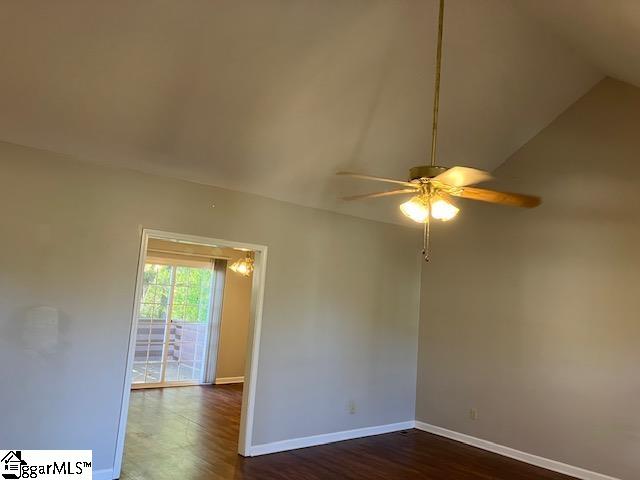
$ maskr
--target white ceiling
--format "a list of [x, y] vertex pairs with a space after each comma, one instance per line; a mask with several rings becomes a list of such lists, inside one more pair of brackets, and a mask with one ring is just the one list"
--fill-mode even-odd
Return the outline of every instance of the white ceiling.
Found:
[[[381, 185], [333, 177], [340, 168], [404, 179], [409, 167], [425, 162], [430, 145], [430, 124], [436, 13], [436, 0], [125, 0], [105, 2], [101, 0], [0, 0], [0, 140], [71, 154], [77, 158], [183, 178], [296, 203], [387, 221], [400, 221], [396, 200], [378, 199], [355, 205], [335, 200], [339, 195], [386, 189]], [[640, 75], [640, 66], [623, 56], [634, 57], [638, 28], [638, 2], [587, 0], [540, 1], [536, 0], [448, 0], [446, 12], [441, 107], [440, 163], [493, 169], [602, 78], [604, 72], [631, 81]], [[611, 36], [610, 47], [625, 53], [613, 61], [603, 50]], [[605, 6], [616, 3], [616, 16]]]

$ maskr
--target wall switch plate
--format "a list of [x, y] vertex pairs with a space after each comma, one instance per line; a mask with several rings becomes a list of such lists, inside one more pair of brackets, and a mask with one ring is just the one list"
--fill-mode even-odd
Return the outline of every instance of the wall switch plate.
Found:
[[478, 410], [475, 408], [471, 408], [469, 411], [469, 418], [472, 420], [477, 420], [478, 418]]

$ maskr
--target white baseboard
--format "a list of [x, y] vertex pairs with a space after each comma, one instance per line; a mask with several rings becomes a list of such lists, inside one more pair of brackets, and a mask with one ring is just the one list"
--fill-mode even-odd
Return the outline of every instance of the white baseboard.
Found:
[[616, 478], [559, 462], [503, 446], [492, 442], [449, 430], [420, 421], [415, 421], [415, 428], [424, 431], [461, 442], [472, 446], [527, 463], [560, 473], [575, 477], [582, 480], [621, 480]]
[[214, 383], [218, 385], [223, 384], [227, 384], [244, 383], [244, 376], [240, 376], [236, 377], [224, 377], [216, 378]]
[[252, 446], [248, 452], [248, 456], [256, 456], [320, 445], [341, 441], [388, 433], [403, 430], [412, 429], [415, 425], [414, 421], [403, 422], [383, 425], [336, 432], [331, 433], [291, 439]]
[[112, 469], [102, 469], [98, 470], [93, 470], [92, 475], [92, 479], [95, 480], [113, 480], [114, 478]]
[[[257, 456], [297, 449], [322, 445], [335, 442], [377, 435], [415, 428], [427, 432], [454, 440], [478, 448], [546, 469], [574, 477], [581, 480], [621, 480], [621, 479], [524, 452], [489, 441], [429, 424], [421, 421], [407, 421], [396, 423], [297, 438], [251, 446], [246, 456]], [[94, 470], [93, 475], [93, 480], [114, 480], [112, 469]], [[216, 380], [216, 384], [220, 380], [234, 379], [243, 377], [228, 377]], [[236, 382], [228, 381], [222, 383], [238, 383]]]

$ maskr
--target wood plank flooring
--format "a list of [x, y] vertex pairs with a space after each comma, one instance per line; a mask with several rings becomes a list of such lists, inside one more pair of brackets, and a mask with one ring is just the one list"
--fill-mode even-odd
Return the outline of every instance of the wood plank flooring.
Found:
[[221, 479], [250, 480], [293, 479], [297, 480], [378, 479], [453, 479], [457, 480], [488, 479], [520, 480], [569, 479], [569, 477], [532, 466], [424, 432], [411, 430], [252, 458], [244, 458], [236, 454], [242, 389], [241, 385], [222, 385], [139, 390], [132, 390], [122, 480], [178, 480]]

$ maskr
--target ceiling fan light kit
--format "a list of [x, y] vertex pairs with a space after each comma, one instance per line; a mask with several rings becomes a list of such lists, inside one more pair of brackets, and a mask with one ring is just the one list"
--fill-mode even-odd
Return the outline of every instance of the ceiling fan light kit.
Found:
[[441, 193], [424, 193], [414, 197], [400, 205], [400, 209], [403, 214], [412, 220], [418, 223], [427, 223], [431, 218], [443, 221], [448, 221], [455, 217], [459, 211], [459, 208], [445, 198], [445, 195]]
[[430, 204], [429, 199], [421, 195], [412, 198], [408, 201], [401, 204], [400, 209], [403, 214], [412, 220], [418, 223], [425, 223], [429, 220], [430, 210]]
[[444, 0], [439, 1], [439, 14], [433, 108], [432, 135], [430, 164], [413, 167], [409, 172], [409, 180], [405, 181], [348, 172], [338, 172], [338, 174], [361, 179], [377, 181], [402, 185], [402, 189], [345, 197], [344, 200], [355, 200], [400, 195], [414, 195], [411, 199], [399, 205], [401, 213], [415, 222], [424, 224], [423, 248], [422, 252], [426, 261], [430, 261], [430, 227], [431, 219], [446, 221], [453, 219], [460, 210], [451, 200], [452, 196], [473, 200], [512, 206], [531, 208], [538, 206], [541, 202], [540, 197], [477, 188], [469, 186], [494, 178], [489, 172], [468, 167], [456, 166], [451, 168], [435, 165], [436, 157], [439, 102], [444, 14]]

